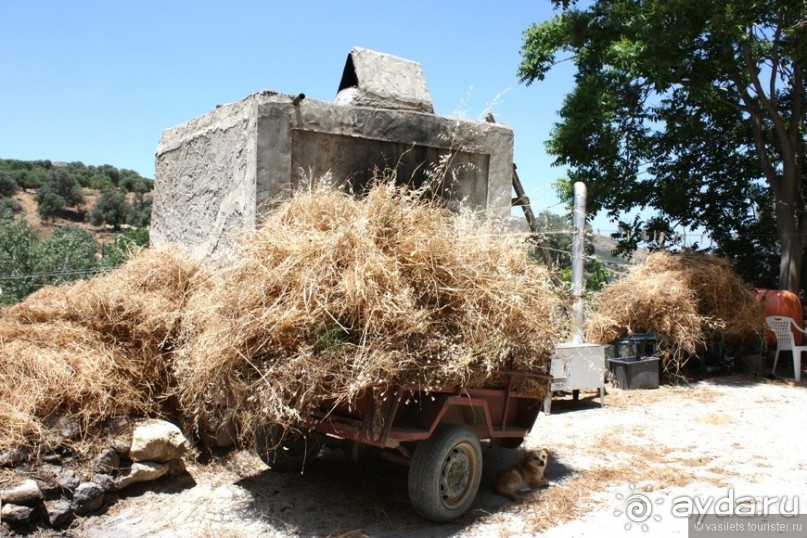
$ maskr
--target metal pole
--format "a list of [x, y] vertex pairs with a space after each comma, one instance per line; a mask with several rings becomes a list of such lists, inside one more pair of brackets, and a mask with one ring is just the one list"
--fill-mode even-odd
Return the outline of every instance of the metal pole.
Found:
[[572, 288], [571, 292], [572, 298], [572, 343], [583, 344], [583, 277], [584, 243], [586, 215], [586, 185], [577, 181], [574, 185], [574, 202], [573, 217], [574, 231], [572, 241]]

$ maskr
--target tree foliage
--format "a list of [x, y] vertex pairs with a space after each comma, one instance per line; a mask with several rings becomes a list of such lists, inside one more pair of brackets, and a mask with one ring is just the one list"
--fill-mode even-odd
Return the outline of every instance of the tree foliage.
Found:
[[21, 212], [21, 206], [17, 202], [12, 199], [6, 198], [0, 198], [0, 220], [8, 219], [12, 219], [16, 213]]
[[143, 228], [128, 229], [116, 235], [111, 245], [104, 245], [102, 253], [102, 265], [105, 267], [114, 267], [119, 265], [125, 261], [131, 254], [142, 248], [148, 248], [150, 243], [149, 233], [147, 229]]
[[[536, 218], [536, 225], [554, 266], [558, 271], [562, 282], [571, 283], [572, 250], [573, 218], [571, 214], [559, 215], [543, 210]], [[584, 283], [586, 291], [600, 291], [607, 281], [607, 274], [601, 263], [593, 257], [595, 252], [592, 228], [587, 223], [584, 244]], [[538, 258], [537, 252], [534, 257]]]
[[13, 304], [45, 285], [55, 285], [83, 278], [88, 278], [100, 271], [114, 267], [124, 262], [134, 250], [133, 245], [148, 247], [148, 230], [128, 230], [114, 237], [112, 246], [105, 249], [105, 255], [98, 257], [98, 246], [94, 238], [89, 232], [73, 226], [56, 228], [49, 237], [42, 239], [25, 222], [0, 219], [0, 304]]
[[72, 175], [63, 170], [54, 170], [49, 175], [48, 181], [37, 190], [36, 198], [38, 205], [38, 212], [42, 218], [52, 217], [63, 211], [67, 207], [76, 207], [84, 202], [84, 197], [81, 187]]
[[8, 172], [0, 171], [0, 197], [9, 197], [15, 194], [19, 191], [20, 187], [12, 175]]
[[101, 192], [91, 210], [89, 215], [90, 221], [93, 225], [98, 226], [105, 224], [112, 225], [114, 230], [119, 230], [121, 226], [126, 220], [130, 207], [126, 200], [124, 193], [115, 188], [108, 188]]
[[73, 226], [59, 227], [46, 239], [39, 241], [33, 249], [34, 262], [33, 266], [34, 272], [49, 274], [48, 282], [54, 284], [74, 280], [77, 273], [87, 272], [96, 266], [97, 243], [89, 232]]
[[[541, 79], [558, 61], [573, 61], [577, 68], [574, 90], [566, 97], [548, 146], [558, 165], [570, 166], [570, 182], [586, 181], [592, 213], [603, 209], [614, 219], [635, 208], [652, 208], [659, 212], [653, 226], [671, 235], [675, 226], [704, 226], [736, 266], [749, 271], [770, 270], [770, 253], [779, 252], [779, 286], [791, 289], [799, 289], [807, 225], [807, 206], [805, 202], [805, 120], [807, 97], [804, 82], [804, 63], [807, 58], [807, 17], [802, 0], [596, 0], [582, 8], [573, 0], [554, 0], [558, 15], [548, 21], [531, 26], [525, 33], [519, 76], [528, 84]], [[635, 230], [632, 239], [635, 244], [648, 222], [621, 222], [623, 228]]]
[[0, 159], [0, 175], [4, 173], [13, 178], [23, 189], [36, 189], [47, 182], [49, 174], [58, 170], [70, 175], [81, 187], [100, 190], [111, 187], [118, 187], [127, 192], [134, 191], [137, 184], [143, 184], [147, 190], [151, 190], [153, 182], [132, 170], [120, 169], [108, 164], [99, 166], [87, 165], [81, 162], [59, 163], [55, 164], [49, 160], [27, 161], [8, 159]]
[[36, 259], [33, 251], [39, 240], [34, 231], [24, 223], [20, 223], [9, 220], [0, 220], [0, 304], [10, 304], [18, 301], [25, 296], [38, 288], [38, 283], [33, 275]]

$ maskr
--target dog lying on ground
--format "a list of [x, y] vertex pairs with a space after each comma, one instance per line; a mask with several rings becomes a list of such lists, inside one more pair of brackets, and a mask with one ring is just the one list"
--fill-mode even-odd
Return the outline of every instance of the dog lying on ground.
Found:
[[520, 492], [526, 488], [536, 488], [549, 486], [549, 482], [543, 478], [550, 453], [545, 449], [528, 450], [523, 459], [518, 463], [501, 470], [496, 477], [495, 486], [497, 493], [514, 501], [518, 501]]

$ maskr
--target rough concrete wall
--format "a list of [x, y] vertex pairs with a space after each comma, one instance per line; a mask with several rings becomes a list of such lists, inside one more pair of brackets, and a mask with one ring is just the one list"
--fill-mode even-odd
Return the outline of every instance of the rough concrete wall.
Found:
[[422, 181], [423, 170], [449, 152], [454, 155], [449, 175], [447, 198], [498, 216], [510, 214], [513, 136], [509, 128], [495, 124], [459, 121], [423, 113], [345, 106], [308, 99], [294, 107], [290, 96], [263, 92], [216, 110], [164, 132], [157, 149], [154, 205], [152, 220], [152, 243], [156, 246], [171, 243], [179, 244], [186, 255], [196, 258], [215, 258], [229, 255], [233, 235], [242, 228], [254, 228], [274, 201], [290, 195], [300, 176], [300, 169], [317, 179], [330, 170], [336, 180], [349, 179], [357, 191], [365, 184], [375, 166], [399, 166], [399, 180]]
[[231, 235], [242, 228], [255, 227], [256, 211], [255, 184], [256, 171], [257, 107], [262, 103], [281, 100], [289, 102], [290, 97], [270, 92], [260, 92], [235, 103], [220, 106], [215, 110], [176, 127], [164, 131], [158, 145], [156, 157], [155, 189], [151, 234], [151, 241], [156, 247], [170, 242], [180, 245], [186, 255], [196, 258], [225, 256]]
[[502, 125], [458, 120], [414, 112], [343, 106], [307, 99], [298, 107], [283, 103], [267, 103], [258, 107], [258, 171], [256, 197], [259, 207], [288, 195], [296, 185], [301, 173], [317, 178], [330, 171], [337, 182], [350, 177], [354, 187], [365, 183], [375, 165], [379, 167], [402, 165], [398, 180], [407, 180], [424, 171], [438, 156], [451, 152], [454, 156], [448, 172], [453, 181], [449, 198], [497, 216], [509, 214], [511, 202], [513, 143], [513, 131]]

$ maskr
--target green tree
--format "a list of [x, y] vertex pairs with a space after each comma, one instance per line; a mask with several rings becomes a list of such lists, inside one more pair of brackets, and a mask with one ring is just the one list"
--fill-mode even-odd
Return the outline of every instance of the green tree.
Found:
[[57, 284], [90, 276], [96, 264], [97, 243], [89, 232], [73, 226], [58, 227], [47, 239], [39, 242], [33, 253], [35, 261], [33, 266], [36, 273], [47, 275], [42, 277], [47, 284]]
[[15, 213], [21, 212], [21, 206], [17, 202], [12, 199], [2, 198], [0, 201], [0, 220], [12, 219]]
[[140, 229], [130, 229], [116, 235], [112, 244], [104, 246], [102, 252], [102, 265], [105, 267], [115, 267], [127, 260], [131, 253], [136, 252], [141, 248], [149, 248], [149, 233], [147, 229], [142, 228]]
[[119, 230], [121, 226], [126, 220], [130, 207], [123, 193], [117, 189], [114, 188], [104, 189], [97, 199], [90, 212], [90, 220], [93, 225], [98, 226], [105, 224], [112, 225], [114, 230]]
[[653, 207], [669, 229], [676, 225], [705, 226], [722, 247], [752, 253], [753, 241], [736, 242], [736, 237], [750, 237], [761, 225], [763, 217], [775, 222], [779, 245], [779, 288], [799, 290], [807, 228], [807, 204], [805, 198], [805, 120], [807, 97], [804, 81], [804, 63], [807, 59], [807, 21], [802, 0], [597, 0], [583, 8], [574, 0], [552, 0], [559, 13], [551, 20], [531, 26], [525, 33], [519, 75], [526, 84], [543, 79], [547, 71], [559, 61], [572, 60], [577, 68], [574, 89], [566, 98], [547, 147], [559, 164], [569, 166], [571, 182], [586, 181], [592, 213], [604, 208], [613, 219], [633, 208]]
[[17, 182], [21, 188], [29, 190], [37, 189], [43, 185], [47, 180], [47, 173], [44, 168], [34, 168], [30, 171], [22, 170], [18, 171], [16, 179]]
[[0, 197], [8, 197], [12, 196], [18, 192], [20, 188], [18, 184], [15, 180], [10, 173], [0, 170]]
[[36, 195], [37, 203], [37, 212], [43, 219], [52, 218], [59, 214], [66, 207], [66, 202], [63, 197], [56, 193], [43, 187], [38, 190]]
[[25, 223], [0, 219], [0, 304], [13, 304], [38, 288], [40, 284], [32, 274], [34, 273], [35, 257], [34, 252], [38, 245], [39, 239], [35, 232]]
[[[548, 250], [555, 268], [558, 269], [561, 281], [571, 283], [572, 252], [573, 218], [571, 214], [561, 215], [555, 214], [548, 211], [542, 211], [536, 218], [536, 224], [544, 245]], [[607, 281], [607, 273], [601, 263], [593, 257], [595, 251], [591, 226], [587, 223], [586, 228], [584, 246], [584, 270], [585, 290], [590, 291], [599, 291]], [[541, 247], [536, 247], [535, 259], [540, 259], [537, 249]]]
[[127, 217], [126, 223], [137, 228], [145, 228], [149, 226], [151, 217], [152, 207], [152, 199], [150, 196], [142, 199], [138, 204], [137, 200], [131, 207], [131, 209]]
[[84, 202], [84, 199], [81, 187], [71, 174], [62, 169], [58, 169], [51, 172], [50, 176], [47, 182], [37, 190], [36, 198], [38, 205], [37, 210], [41, 217], [46, 218], [55, 216], [67, 207], [75, 207]]

